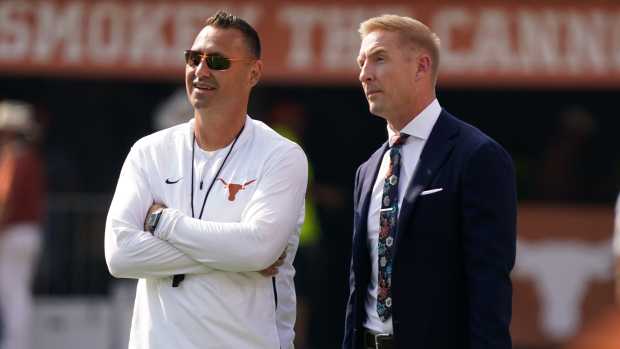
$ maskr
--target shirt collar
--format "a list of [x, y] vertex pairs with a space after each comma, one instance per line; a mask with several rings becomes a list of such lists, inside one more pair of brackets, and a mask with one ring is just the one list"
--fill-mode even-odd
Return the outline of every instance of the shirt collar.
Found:
[[[412, 137], [423, 140], [428, 139], [433, 127], [437, 120], [441, 112], [441, 107], [436, 97], [426, 108], [412, 119], [400, 132], [401, 133], [409, 134]], [[396, 138], [395, 136], [398, 132], [392, 129], [388, 124], [387, 128], [389, 145], [392, 146]]]
[[[253, 133], [254, 124], [252, 118], [246, 113], [246, 120], [242, 131], [236, 144], [235, 143], [235, 148], [238, 148], [245, 143], [246, 143]], [[193, 118], [188, 121], [188, 126], [187, 141], [187, 145], [191, 148], [193, 140], [195, 123], [195, 118]]]

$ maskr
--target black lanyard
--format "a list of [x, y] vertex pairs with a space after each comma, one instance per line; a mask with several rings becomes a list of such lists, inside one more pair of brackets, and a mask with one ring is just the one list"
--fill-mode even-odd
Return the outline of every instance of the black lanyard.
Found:
[[[212, 180], [205, 194], [199, 217], [197, 218], [202, 219], [202, 217], [207, 199], [210, 192], [216, 180], [224, 166], [232, 151], [235, 145], [245, 126], [245, 124], [238, 133], [235, 138], [223, 161], [215, 175]], [[196, 218], [195, 216], [193, 203], [194, 199], [194, 172], [195, 150], [196, 137], [194, 131], [192, 142], [192, 151], [191, 174], [191, 191], [190, 195], [191, 199], [191, 206], [192, 218]], [[173, 280], [172, 287], [177, 287], [184, 280], [185, 276], [184, 274], [175, 274]]]
[[[235, 138], [223, 161], [215, 175], [212, 180], [205, 194], [199, 217], [197, 218], [202, 219], [202, 217], [207, 199], [210, 192], [216, 180], [224, 166], [234, 147], [239, 137], [245, 126], [245, 124], [238, 133]], [[194, 132], [192, 144], [192, 151], [191, 174], [191, 206], [192, 218], [196, 218], [195, 215], [193, 203], [194, 199], [194, 171], [195, 153], [195, 149], [196, 137]]]

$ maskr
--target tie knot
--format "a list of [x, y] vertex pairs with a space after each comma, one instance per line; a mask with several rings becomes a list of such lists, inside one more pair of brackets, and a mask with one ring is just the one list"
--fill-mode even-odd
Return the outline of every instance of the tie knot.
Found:
[[406, 140], [409, 136], [410, 135], [403, 133], [399, 133], [401, 134], [394, 134], [396, 135], [392, 136], [393, 142], [392, 147], [395, 146], [401, 146]]

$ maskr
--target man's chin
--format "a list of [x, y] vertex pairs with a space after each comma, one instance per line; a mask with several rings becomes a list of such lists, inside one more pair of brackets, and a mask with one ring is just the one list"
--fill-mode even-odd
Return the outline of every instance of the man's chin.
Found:
[[191, 103], [194, 109], [197, 110], [205, 109], [207, 108], [209, 103], [208, 102], [207, 100], [199, 99], [194, 97], [193, 99], [192, 97]]
[[369, 106], [369, 111], [374, 115], [381, 117], [383, 117], [383, 110], [376, 105], [371, 103]]

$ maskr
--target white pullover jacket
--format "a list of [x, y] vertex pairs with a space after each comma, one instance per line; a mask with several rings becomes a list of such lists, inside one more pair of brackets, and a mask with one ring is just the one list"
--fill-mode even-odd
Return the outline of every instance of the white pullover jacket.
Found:
[[[304, 200], [307, 183], [307, 158], [299, 146], [279, 135], [263, 123], [247, 116], [244, 128], [219, 174], [215, 176], [231, 146], [209, 153], [194, 145], [194, 160], [192, 156], [194, 120], [147, 136], [135, 143], [125, 160], [106, 222], [105, 237], [105, 252], [108, 268], [114, 277], [138, 279], [129, 347], [137, 349], [201, 348], [262, 349], [293, 348], [295, 309], [294, 270], [292, 264], [298, 246], [300, 229], [304, 214]], [[143, 225], [148, 209], [155, 202], [169, 207], [164, 210], [154, 235], [144, 231]], [[274, 280], [257, 272], [273, 264], [286, 248], [287, 256]], [[177, 287], [171, 287], [174, 274], [186, 274], [185, 280]], [[198, 219], [206, 191], [213, 180], [213, 185], [207, 199], [202, 219]], [[192, 160], [194, 164], [194, 188], [190, 188]], [[195, 218], [192, 218], [191, 198], [193, 190]]]

